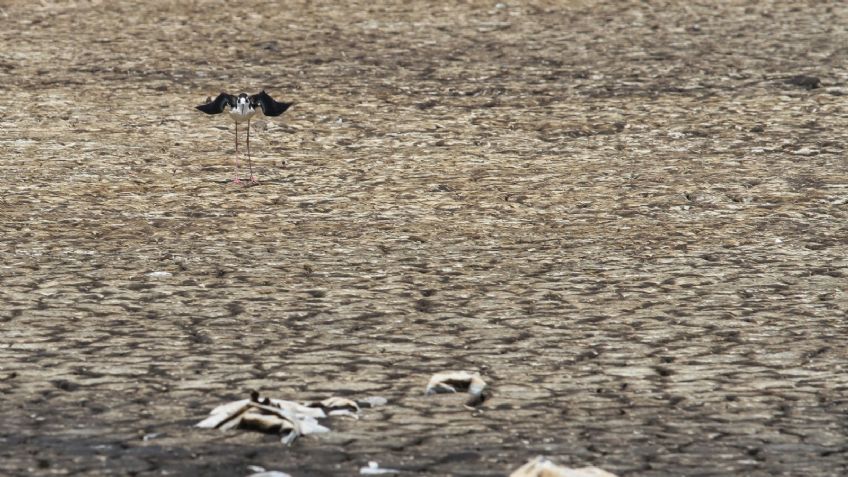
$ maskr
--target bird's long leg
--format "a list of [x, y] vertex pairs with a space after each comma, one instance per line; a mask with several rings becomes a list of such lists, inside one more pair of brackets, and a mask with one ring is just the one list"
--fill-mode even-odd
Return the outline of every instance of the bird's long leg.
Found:
[[249, 165], [250, 175], [250, 182], [256, 183], [257, 181], [253, 174], [252, 169], [252, 163], [250, 155], [250, 124], [248, 119], [247, 126], [247, 137], [246, 141], [247, 147], [247, 153]]
[[239, 168], [238, 145], [238, 124], [236, 121], [235, 126], [235, 176], [232, 182], [238, 184], [241, 182], [239, 178]]

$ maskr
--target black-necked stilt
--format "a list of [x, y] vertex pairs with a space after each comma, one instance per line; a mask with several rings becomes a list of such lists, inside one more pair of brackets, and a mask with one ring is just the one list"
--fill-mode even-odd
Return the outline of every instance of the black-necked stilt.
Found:
[[250, 121], [256, 112], [257, 108], [261, 108], [262, 113], [266, 116], [278, 116], [285, 112], [293, 103], [277, 102], [263, 90], [259, 94], [249, 95], [243, 92], [236, 96], [222, 92], [215, 99], [195, 108], [207, 114], [219, 114], [227, 110], [235, 123], [235, 147], [236, 151], [235, 164], [235, 174], [234, 183], [240, 183], [238, 171], [239, 164], [238, 153], [238, 125], [242, 122], [247, 122], [247, 150], [250, 172], [250, 181], [255, 184], [256, 180], [252, 172], [252, 165], [249, 146], [250, 130]]

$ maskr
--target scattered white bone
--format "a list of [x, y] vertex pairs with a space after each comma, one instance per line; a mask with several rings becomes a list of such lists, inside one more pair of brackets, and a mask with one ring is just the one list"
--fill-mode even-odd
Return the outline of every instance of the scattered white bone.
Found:
[[362, 399], [357, 402], [360, 407], [369, 407], [371, 408], [386, 405], [388, 401], [386, 398], [379, 396], [373, 396], [367, 397]]
[[291, 477], [291, 475], [283, 472], [275, 471], [262, 471], [255, 473], [251, 474], [247, 477]]
[[[321, 408], [311, 407], [292, 401], [282, 400], [271, 398], [264, 398], [263, 402], [267, 399], [269, 404], [282, 409], [286, 409], [297, 415], [307, 415], [316, 418], [323, 418], [327, 416]], [[249, 403], [251, 399], [245, 399], [241, 400], [235, 401], [216, 407], [209, 414], [229, 413], [233, 412], [240, 407]]]
[[459, 391], [471, 391], [473, 385], [475, 389], [475, 392], [479, 394], [486, 385], [478, 373], [472, 373], [465, 371], [447, 371], [437, 373], [432, 376], [426, 388], [426, 394], [443, 393], [453, 393]]
[[402, 472], [396, 469], [384, 468], [380, 468], [378, 463], [374, 461], [369, 461], [368, 466], [360, 468], [360, 474], [366, 475], [389, 474], [394, 474]]
[[338, 397], [331, 397], [320, 402], [320, 405], [329, 416], [347, 416], [358, 420], [358, 414], [360, 409], [358, 404], [350, 399]]
[[[221, 414], [231, 414], [236, 412], [248, 404], [252, 400], [248, 399], [244, 399], [231, 402], [218, 406], [209, 412], [210, 416]], [[199, 423], [197, 427], [202, 427]], [[211, 427], [215, 427], [214, 425]]]
[[300, 430], [303, 435], [307, 435], [319, 433], [325, 433], [330, 431], [330, 429], [322, 425], [314, 418], [306, 416], [298, 421], [300, 426]]
[[260, 399], [258, 393], [253, 393], [250, 399], [235, 401], [215, 408], [209, 417], [198, 423], [196, 427], [207, 428], [217, 428], [224, 431], [237, 428], [255, 430], [262, 432], [279, 434], [283, 443], [289, 446], [298, 436], [326, 432], [330, 430], [319, 424], [315, 416], [326, 417], [321, 409], [312, 408], [288, 401], [283, 401], [266, 398]]
[[273, 414], [265, 414], [252, 409], [242, 414], [239, 426], [240, 428], [256, 430], [261, 432], [270, 433], [288, 434], [299, 431], [300, 427], [296, 420], [286, 418]]
[[470, 399], [465, 403], [466, 407], [472, 408], [479, 405], [488, 398], [487, 388], [487, 384], [481, 377], [479, 373], [472, 373], [465, 371], [447, 371], [437, 373], [432, 376], [425, 390], [426, 394], [447, 393], [454, 393], [460, 391], [467, 391], [470, 395]]
[[260, 398], [258, 392], [252, 392], [251, 398], [231, 402], [218, 406], [211, 411], [210, 416], [195, 425], [201, 428], [216, 428], [224, 431], [237, 428], [279, 434], [282, 443], [289, 445], [301, 435], [330, 432], [328, 428], [319, 423], [318, 419], [330, 416], [343, 415], [358, 418], [359, 407], [356, 402], [346, 398], [332, 397], [316, 403], [301, 403], [264, 397]]
[[154, 278], [164, 278], [171, 277], [172, 273], [165, 271], [154, 271], [156, 272], [152, 272], [145, 274], [149, 277]]
[[331, 397], [321, 401], [313, 402], [304, 402], [303, 405], [310, 409], [314, 409], [328, 416], [343, 416], [350, 417], [358, 420], [360, 408], [357, 402], [346, 398], [338, 397]]
[[226, 422], [235, 418], [244, 412], [247, 408], [251, 400], [242, 400], [229, 403], [225, 405], [217, 407], [211, 412], [209, 417], [197, 424], [196, 427], [205, 428], [217, 428]]
[[542, 456], [538, 456], [514, 471], [509, 477], [616, 477], [615, 475], [596, 467], [570, 468], [557, 465]]
[[356, 402], [346, 398], [336, 397], [331, 397], [321, 401], [321, 405], [326, 409], [334, 410], [343, 409], [355, 412], [359, 412], [359, 406]]

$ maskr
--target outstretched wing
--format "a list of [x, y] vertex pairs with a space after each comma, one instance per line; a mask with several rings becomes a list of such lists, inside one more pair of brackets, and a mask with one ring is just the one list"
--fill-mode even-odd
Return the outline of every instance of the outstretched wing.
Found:
[[202, 105], [196, 106], [196, 109], [208, 114], [218, 114], [223, 112], [226, 105], [233, 107], [236, 105], [235, 96], [222, 92], [213, 100]]
[[293, 103], [277, 102], [263, 90], [260, 93], [250, 96], [251, 104], [260, 106], [264, 115], [267, 116], [278, 116], [285, 112]]

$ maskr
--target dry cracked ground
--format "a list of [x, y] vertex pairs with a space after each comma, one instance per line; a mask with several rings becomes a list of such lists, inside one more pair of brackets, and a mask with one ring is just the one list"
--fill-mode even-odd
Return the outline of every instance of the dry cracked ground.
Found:
[[[571, 466], [595, 465], [623, 476], [839, 476], [848, 474], [848, 292], [848, 162], [848, 6], [841, 2], [710, 1], [410, 2], [174, 2], [0, 1], [0, 423], [0, 475], [246, 475], [250, 464], [303, 476], [354, 475], [370, 460], [412, 475], [502, 476], [536, 454]], [[245, 396], [250, 389], [288, 399], [383, 396], [390, 402], [353, 420], [334, 420], [331, 434], [304, 437], [287, 449], [273, 436], [192, 428], [216, 404]], [[192, 107], [222, 91], [261, 90], [296, 104], [284, 117], [253, 121], [252, 153], [261, 183], [253, 188], [230, 185], [234, 144], [230, 119], [203, 115]], [[474, 413], [462, 408], [462, 396], [422, 396], [429, 375], [445, 369], [480, 370], [493, 385], [493, 397]]]

